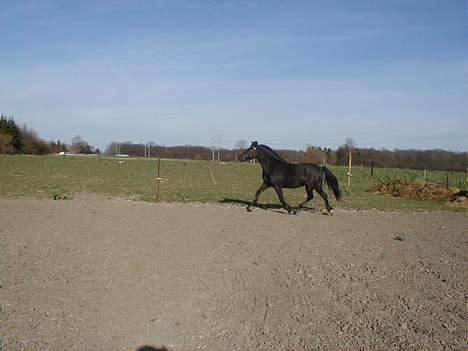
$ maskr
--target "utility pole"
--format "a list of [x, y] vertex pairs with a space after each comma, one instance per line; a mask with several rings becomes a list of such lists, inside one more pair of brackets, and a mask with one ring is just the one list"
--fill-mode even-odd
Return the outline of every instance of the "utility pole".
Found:
[[215, 136], [213, 136], [212, 139], [212, 147], [211, 145], [212, 156], [211, 160], [214, 161], [215, 157]]
[[[216, 160], [215, 159], [215, 153], [217, 157], [216, 157], [219, 162], [220, 160], [220, 151], [221, 135], [216, 135], [212, 137], [212, 161]], [[216, 151], [218, 152], [215, 152]]]

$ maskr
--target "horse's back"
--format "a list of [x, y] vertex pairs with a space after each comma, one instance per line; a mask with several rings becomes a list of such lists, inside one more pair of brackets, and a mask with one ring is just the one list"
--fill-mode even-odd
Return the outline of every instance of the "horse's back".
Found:
[[307, 171], [307, 174], [306, 179], [307, 177], [306, 183], [310, 185], [321, 181], [322, 177], [322, 166], [316, 164], [308, 163], [303, 163], [303, 164]]
[[286, 188], [295, 188], [303, 186], [307, 184], [308, 182], [310, 170], [307, 164], [300, 163], [296, 164], [290, 163], [282, 163], [276, 167], [273, 177], [275, 179], [274, 183]]
[[300, 165], [302, 165], [310, 170], [315, 171], [316, 171], [320, 172], [322, 167], [323, 166], [317, 165], [319, 164], [309, 163], [300, 163]]

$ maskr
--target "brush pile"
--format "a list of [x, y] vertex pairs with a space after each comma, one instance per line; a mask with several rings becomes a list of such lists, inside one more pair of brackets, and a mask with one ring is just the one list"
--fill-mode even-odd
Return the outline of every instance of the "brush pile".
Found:
[[373, 192], [391, 196], [411, 198], [421, 200], [447, 200], [458, 205], [468, 205], [468, 192], [452, 187], [447, 188], [446, 186], [437, 183], [424, 181], [409, 182], [405, 180], [393, 180], [377, 186], [370, 190]]

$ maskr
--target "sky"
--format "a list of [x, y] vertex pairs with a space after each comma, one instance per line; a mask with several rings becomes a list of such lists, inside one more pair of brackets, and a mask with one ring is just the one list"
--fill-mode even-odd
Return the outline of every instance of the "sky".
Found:
[[116, 0], [112, 1], [86, 0], [0, 0], [0, 112], [33, 129], [45, 140], [60, 140], [68, 143], [77, 134], [90, 144], [103, 149], [112, 141], [141, 143], [152, 142], [162, 145], [211, 145], [214, 136], [221, 135], [221, 146], [232, 147], [240, 140], [257, 140], [274, 148], [304, 149], [308, 145], [336, 148], [350, 137], [358, 147], [468, 151], [467, 34], [468, 15], [465, 0], [306, 0], [302, 1], [208, 0]]

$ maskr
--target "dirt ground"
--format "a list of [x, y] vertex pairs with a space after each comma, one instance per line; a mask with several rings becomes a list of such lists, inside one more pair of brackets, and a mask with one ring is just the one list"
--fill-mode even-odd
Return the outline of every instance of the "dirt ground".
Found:
[[156, 204], [85, 195], [72, 200], [0, 199], [0, 350], [365, 350], [467, 350], [466, 287], [468, 224], [466, 213], [446, 213], [354, 211], [337, 210], [334, 216], [325, 216], [317, 212], [303, 212], [295, 216], [276, 209], [256, 209], [250, 214], [240, 207], [226, 205]]

